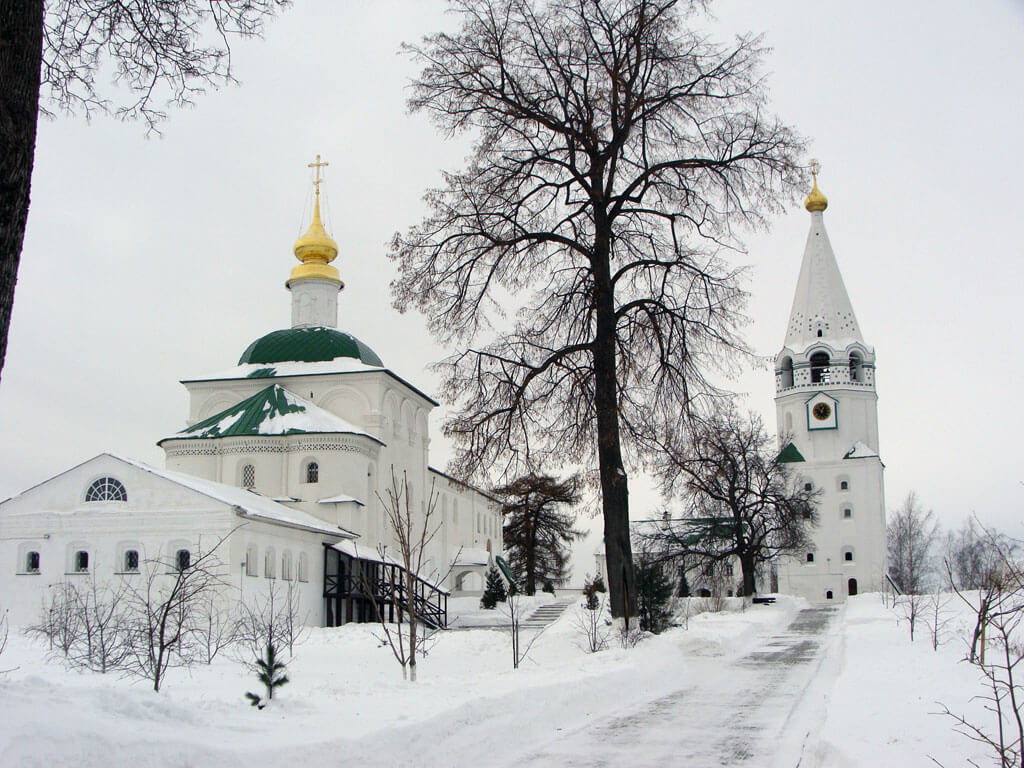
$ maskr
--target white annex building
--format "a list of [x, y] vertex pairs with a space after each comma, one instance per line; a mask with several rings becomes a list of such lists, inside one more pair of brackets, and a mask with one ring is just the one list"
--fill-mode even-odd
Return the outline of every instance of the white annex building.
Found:
[[822, 491], [818, 503], [819, 524], [813, 531], [813, 544], [800, 556], [781, 558], [778, 567], [779, 592], [801, 596], [815, 603], [844, 600], [849, 595], [882, 589], [886, 563], [886, 528], [882, 463], [880, 459], [874, 349], [865, 343], [837, 264], [822, 218], [828, 201], [818, 188], [816, 180], [805, 205], [812, 219], [784, 343], [775, 364], [777, 426], [782, 442], [781, 460], [793, 463], [797, 479]]
[[183, 382], [191, 398], [186, 429], [159, 441], [166, 454], [166, 469], [104, 453], [0, 503], [0, 595], [13, 625], [35, 622], [50, 586], [66, 580], [140, 577], [149, 562], [185, 565], [226, 536], [217, 553], [230, 584], [225, 593], [242, 601], [267, 592], [270, 584], [291, 584], [309, 624], [334, 626], [348, 621], [375, 620], [373, 601], [381, 602], [397, 577], [396, 544], [382, 504], [394, 474], [407, 478], [411, 508], [421, 520], [434, 494], [433, 524], [439, 527], [430, 545], [415, 597], [428, 621], [444, 625], [448, 592], [481, 590], [486, 566], [502, 549], [499, 504], [491, 497], [432, 468], [428, 461], [428, 414], [438, 403], [390, 370], [372, 349], [337, 327], [337, 301], [343, 286], [333, 262], [339, 251], [319, 219], [319, 156], [312, 225], [293, 247], [298, 262], [285, 285], [291, 293], [292, 326], [257, 338], [242, 354], [236, 367]]

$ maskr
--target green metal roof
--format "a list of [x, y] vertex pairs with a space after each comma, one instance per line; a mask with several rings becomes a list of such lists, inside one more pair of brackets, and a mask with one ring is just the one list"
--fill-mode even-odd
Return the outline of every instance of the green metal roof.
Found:
[[182, 430], [174, 438], [208, 439], [237, 436], [276, 435], [335, 432], [365, 434], [340, 418], [289, 392], [278, 385], [271, 385], [252, 396], [221, 412]]
[[778, 463], [789, 463], [804, 462], [805, 459], [796, 447], [791, 441], [780, 453], [777, 459]]
[[306, 327], [278, 330], [265, 335], [253, 342], [243, 353], [238, 364], [267, 364], [293, 361], [302, 362], [314, 362], [327, 361], [342, 357], [354, 358], [368, 365], [384, 367], [382, 361], [372, 349], [350, 334], [326, 327]]

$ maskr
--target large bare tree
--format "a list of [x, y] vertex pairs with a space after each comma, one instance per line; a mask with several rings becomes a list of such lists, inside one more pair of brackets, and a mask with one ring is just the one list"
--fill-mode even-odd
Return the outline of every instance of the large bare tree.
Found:
[[730, 46], [717, 45], [684, 24], [703, 4], [674, 0], [452, 0], [463, 25], [455, 34], [437, 34], [406, 48], [424, 67], [412, 85], [411, 110], [428, 112], [445, 132], [473, 131], [476, 146], [464, 170], [446, 173], [444, 185], [427, 193], [428, 214], [420, 224], [394, 237], [390, 254], [400, 272], [393, 284], [395, 307], [421, 309], [438, 340], [458, 351], [442, 363], [445, 397], [460, 407], [445, 429], [459, 450], [454, 469], [461, 474], [512, 477], [521, 472], [595, 460], [599, 470], [612, 613], [626, 619], [635, 613], [626, 470], [642, 458], [653, 423], [678, 421], [708, 387], [707, 369], [743, 346], [737, 332], [745, 296], [720, 254], [734, 245], [737, 228], [760, 225], [794, 192], [802, 141], [768, 112], [758, 64], [764, 51], [756, 38], [740, 37]]
[[653, 463], [666, 497], [680, 497], [686, 505], [686, 515], [661, 521], [646, 536], [664, 556], [681, 558], [690, 562], [721, 562], [733, 557], [739, 560], [743, 576], [742, 594], [749, 595], [756, 593], [756, 567], [778, 555], [792, 554], [805, 548], [818, 518], [816, 508], [822, 492], [796, 481], [790, 464], [780, 462], [775, 439], [767, 434], [760, 418], [754, 413], [745, 416], [730, 408], [722, 410], [707, 419], [695, 420], [684, 437], [669, 442]]
[[[124, 118], [143, 118], [151, 128], [163, 117], [166, 106], [189, 104], [204, 88], [231, 80], [230, 37], [259, 35], [264, 21], [290, 0], [39, 0], [0, 0], [0, 374], [4, 365], [13, 299], [29, 206], [38, 112], [48, 106], [62, 111], [113, 111]], [[97, 90], [96, 78], [100, 74], [127, 88], [127, 100], [117, 104]]]

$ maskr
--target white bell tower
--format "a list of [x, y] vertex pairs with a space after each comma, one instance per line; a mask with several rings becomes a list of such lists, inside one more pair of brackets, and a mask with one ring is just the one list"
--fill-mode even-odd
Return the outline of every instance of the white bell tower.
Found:
[[810, 213], [811, 223], [783, 348], [775, 358], [776, 408], [782, 460], [791, 463], [796, 482], [809, 483], [821, 491], [818, 503], [819, 522], [807, 551], [779, 560], [779, 592], [801, 596], [815, 603], [842, 602], [850, 595], [882, 589], [886, 563], [886, 529], [882, 462], [879, 455], [874, 348], [865, 344], [824, 226], [823, 213], [829, 203], [817, 187], [817, 162], [812, 162], [814, 186], [804, 205]]

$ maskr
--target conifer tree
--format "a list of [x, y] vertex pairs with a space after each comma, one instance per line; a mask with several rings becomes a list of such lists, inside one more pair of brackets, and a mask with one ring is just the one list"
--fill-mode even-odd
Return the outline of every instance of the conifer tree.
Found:
[[494, 489], [492, 493], [502, 499], [502, 513], [504, 517], [503, 541], [513, 571], [525, 594], [534, 595], [538, 584], [558, 582], [565, 578], [568, 559], [567, 544], [580, 536], [580, 531], [574, 529], [575, 515], [570, 511], [563, 511], [562, 507], [576, 504], [579, 500], [579, 480], [576, 475], [560, 481], [549, 475], [530, 473], [504, 486]]
[[642, 555], [636, 560], [635, 569], [640, 628], [657, 634], [667, 627], [671, 615], [668, 609], [673, 590], [671, 581], [664, 572], [662, 565], [653, 559]]
[[497, 568], [492, 565], [487, 572], [485, 589], [481, 599], [481, 607], [485, 609], [494, 609], [497, 603], [506, 601], [507, 595], [503, 580]]
[[264, 658], [256, 658], [257, 678], [265, 686], [266, 696], [262, 697], [249, 691], [245, 694], [252, 706], [256, 706], [262, 709], [268, 701], [273, 699], [274, 689], [279, 687], [289, 682], [288, 678], [284, 673], [286, 665], [278, 660], [273, 642], [267, 642]]

